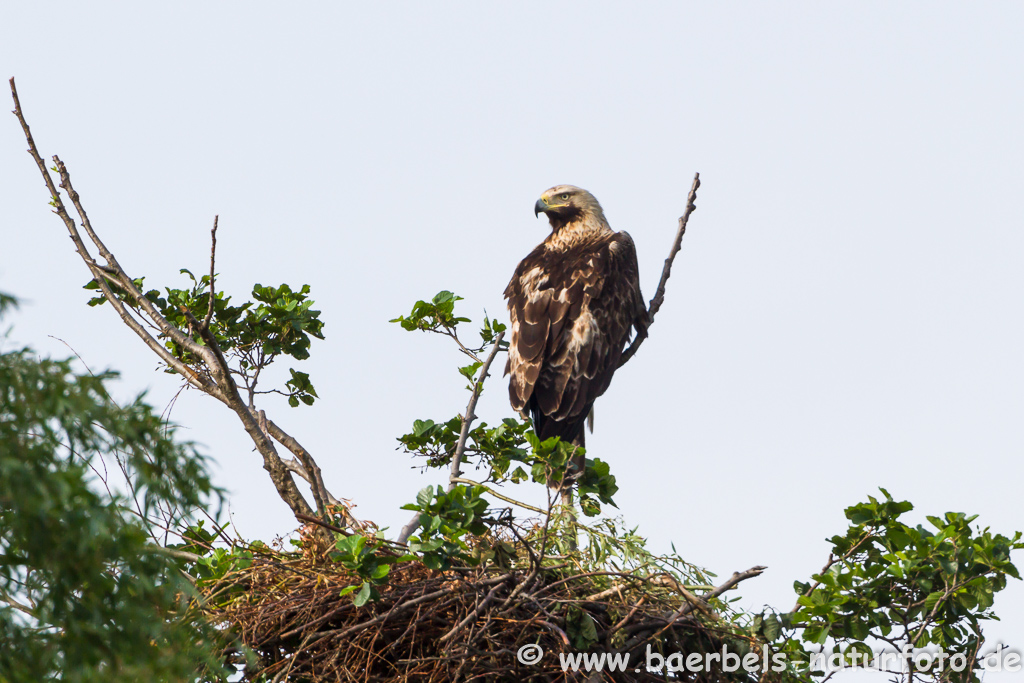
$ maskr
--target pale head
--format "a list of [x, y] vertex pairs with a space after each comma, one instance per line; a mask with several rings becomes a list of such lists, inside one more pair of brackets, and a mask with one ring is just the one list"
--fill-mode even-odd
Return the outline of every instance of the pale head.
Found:
[[551, 224], [555, 229], [572, 222], [590, 222], [594, 219], [600, 223], [606, 223], [602, 208], [597, 200], [590, 192], [572, 185], [556, 185], [542, 193], [535, 205], [535, 216], [542, 212], [547, 215]]

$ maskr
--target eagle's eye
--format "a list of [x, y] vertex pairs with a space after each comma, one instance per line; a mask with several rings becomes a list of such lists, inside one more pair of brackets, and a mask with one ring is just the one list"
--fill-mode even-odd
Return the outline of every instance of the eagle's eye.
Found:
[[561, 194], [560, 199], [563, 201], [568, 201], [569, 197], [569, 194]]

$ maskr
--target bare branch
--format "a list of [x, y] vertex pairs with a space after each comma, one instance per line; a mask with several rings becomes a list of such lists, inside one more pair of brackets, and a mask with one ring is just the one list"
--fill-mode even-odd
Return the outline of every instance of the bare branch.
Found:
[[[492, 348], [478, 375], [465, 413], [463, 417], [461, 431], [451, 463], [451, 479], [461, 476], [461, 465], [471, 424], [476, 418], [474, 411], [485, 381], [488, 375], [489, 369], [500, 348], [500, 343], [504, 335], [502, 330], [494, 339]], [[449, 486], [449, 492], [454, 486], [456, 482], [452, 481]]]
[[503, 583], [499, 583], [493, 587], [475, 609], [445, 635], [440, 638], [439, 642], [443, 644], [449, 641], [479, 616], [495, 597], [499, 589], [502, 588]]
[[[471, 424], [476, 418], [474, 411], [485, 381], [488, 375], [489, 369], [500, 348], [500, 343], [505, 335], [503, 330], [493, 339], [493, 346], [476, 379], [466, 411], [463, 416], [460, 434], [452, 459], [448, 490], [451, 491], [458, 482], [461, 473], [461, 465]], [[416, 513], [413, 517], [402, 529], [397, 540], [400, 544], [405, 544], [419, 526], [419, 513]], [[504, 497], [491, 491], [492, 494], [509, 502], [540, 512], [544, 512]], [[475, 358], [477, 357], [470, 352], [459, 342], [461, 348]]]
[[210, 363], [209, 351], [168, 321], [142, 293], [99, 238], [93, 229], [77, 192], [73, 187], [65, 164], [55, 155], [53, 159], [61, 179], [60, 187], [66, 190], [80, 217], [84, 229], [119, 280], [119, 284], [129, 295], [136, 306], [142, 309], [163, 334], [171, 338], [175, 343]]
[[210, 278], [209, 286], [210, 290], [207, 314], [203, 322], [203, 328], [208, 329], [212, 319], [214, 311], [215, 283], [215, 264], [216, 242], [216, 236], [218, 225], [219, 215], [215, 215], [214, 223], [211, 232]]
[[407, 544], [409, 539], [412, 535], [420, 527], [420, 515], [418, 511], [402, 529], [396, 542], [403, 545]]
[[501, 500], [528, 510], [542, 514], [547, 514], [547, 511], [516, 500], [506, 496], [498, 492], [484, 484], [470, 479], [459, 477], [452, 477], [449, 482], [456, 483], [461, 483], [476, 486], [482, 486], [488, 493]]
[[59, 192], [46, 166], [39, 153], [26, 120], [23, 115], [14, 80], [12, 77], [9, 82], [15, 106], [14, 113], [21, 125], [29, 146], [28, 152], [36, 163], [51, 197], [51, 201], [55, 212], [65, 224], [80, 256], [86, 264], [105, 297], [112, 305], [125, 324], [143, 340], [160, 359], [179, 373], [190, 383], [213, 395], [217, 395], [217, 388], [174, 356], [135, 319], [109, 287], [107, 280], [111, 279], [121, 287], [123, 279], [122, 272], [116, 266], [102, 266], [93, 260], [77, 229], [75, 222], [69, 215], [64, 205]]
[[[647, 313], [648, 320], [647, 325], [648, 329], [653, 324], [654, 318], [664, 301], [666, 286], [674, 260], [681, 247], [681, 243], [686, 230], [688, 220], [690, 215], [695, 209], [696, 192], [700, 186], [699, 173], [696, 173], [688, 197], [686, 206], [682, 215], [678, 220], [678, 229], [670, 252], [664, 263], [661, 277], [655, 295], [650, 302]], [[622, 355], [618, 367], [621, 367], [633, 357], [644, 340], [647, 336], [647, 330], [639, 334]]]
[[0, 601], [15, 609], [20, 611], [31, 617], [36, 618], [37, 615], [33, 609], [13, 599], [5, 593], [0, 593]]
[[287, 433], [272, 421], [266, 420], [267, 433], [280, 443], [298, 459], [305, 471], [305, 476], [301, 475], [310, 485], [322, 515], [327, 513], [327, 506], [334, 506], [340, 508], [347, 524], [361, 530], [363, 526], [351, 513], [348, 506], [331, 494], [324, 482], [320, 468], [311, 454], [293, 437]]

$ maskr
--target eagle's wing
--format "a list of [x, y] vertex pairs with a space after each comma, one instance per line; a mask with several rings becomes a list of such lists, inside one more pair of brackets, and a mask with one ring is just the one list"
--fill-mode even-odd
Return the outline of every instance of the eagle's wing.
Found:
[[504, 294], [509, 301], [512, 334], [506, 373], [510, 375], [510, 401], [519, 412], [530, 407], [541, 439], [556, 435], [571, 439], [579, 432], [592, 404], [608, 388], [632, 326], [640, 330], [646, 326], [646, 312], [639, 286], [635, 247], [628, 233], [612, 233], [608, 239], [555, 255], [539, 247], [521, 263]]

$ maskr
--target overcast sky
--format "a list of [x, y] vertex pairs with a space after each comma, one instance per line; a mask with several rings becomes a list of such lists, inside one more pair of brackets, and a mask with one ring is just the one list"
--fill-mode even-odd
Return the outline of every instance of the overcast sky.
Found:
[[[614, 229], [627, 229], [637, 243], [644, 294], [652, 296], [695, 170], [704, 182], [652, 336], [598, 402], [589, 453], [612, 464], [621, 512], [659, 550], [674, 544], [683, 556], [722, 575], [763, 563], [770, 570], [741, 589], [746, 608], [793, 606], [792, 582], [818, 571], [829, 554], [825, 538], [846, 529], [842, 510], [882, 488], [917, 505], [912, 521], [950, 510], [979, 514], [978, 523], [1004, 533], [1024, 528], [1019, 479], [1024, 473], [1024, 322], [1021, 315], [1024, 152], [1024, 6], [1016, 3], [544, 3], [493, 4], [249, 3], [6, 3], [0, 11], [0, 65], [16, 82], [43, 156], [59, 154], [68, 165], [95, 226], [130, 274], [154, 286], [184, 286], [178, 268], [207, 269], [212, 216], [219, 213], [218, 284], [243, 301], [254, 284], [309, 283], [327, 326], [309, 361], [293, 367], [309, 372], [321, 398], [312, 409], [267, 400], [267, 411], [316, 455], [331, 490], [358, 503], [357, 514], [397, 530], [416, 491], [444, 475], [415, 471], [394, 440], [418, 418], [448, 419], [466, 406], [457, 352], [442, 339], [410, 334], [386, 322], [443, 288], [464, 295], [463, 315], [507, 319], [501, 294], [518, 261], [546, 235], [547, 223], [531, 212], [539, 193], [558, 182], [586, 187], [599, 198]], [[12, 339], [62, 357], [71, 345], [92, 368], [120, 368], [119, 397], [147, 389], [152, 403], [165, 407], [180, 387], [110, 309], [85, 307], [87, 273], [56, 217], [13, 115], [0, 118], [0, 289], [24, 298]], [[186, 391], [171, 414], [214, 460], [240, 534], [267, 539], [296, 527], [235, 417], [211, 399]], [[1003, 621], [987, 627], [988, 637], [1024, 649], [1024, 586], [1016, 580], [995, 602]], [[489, 422], [510, 414], [503, 378], [495, 374], [477, 412]]]

